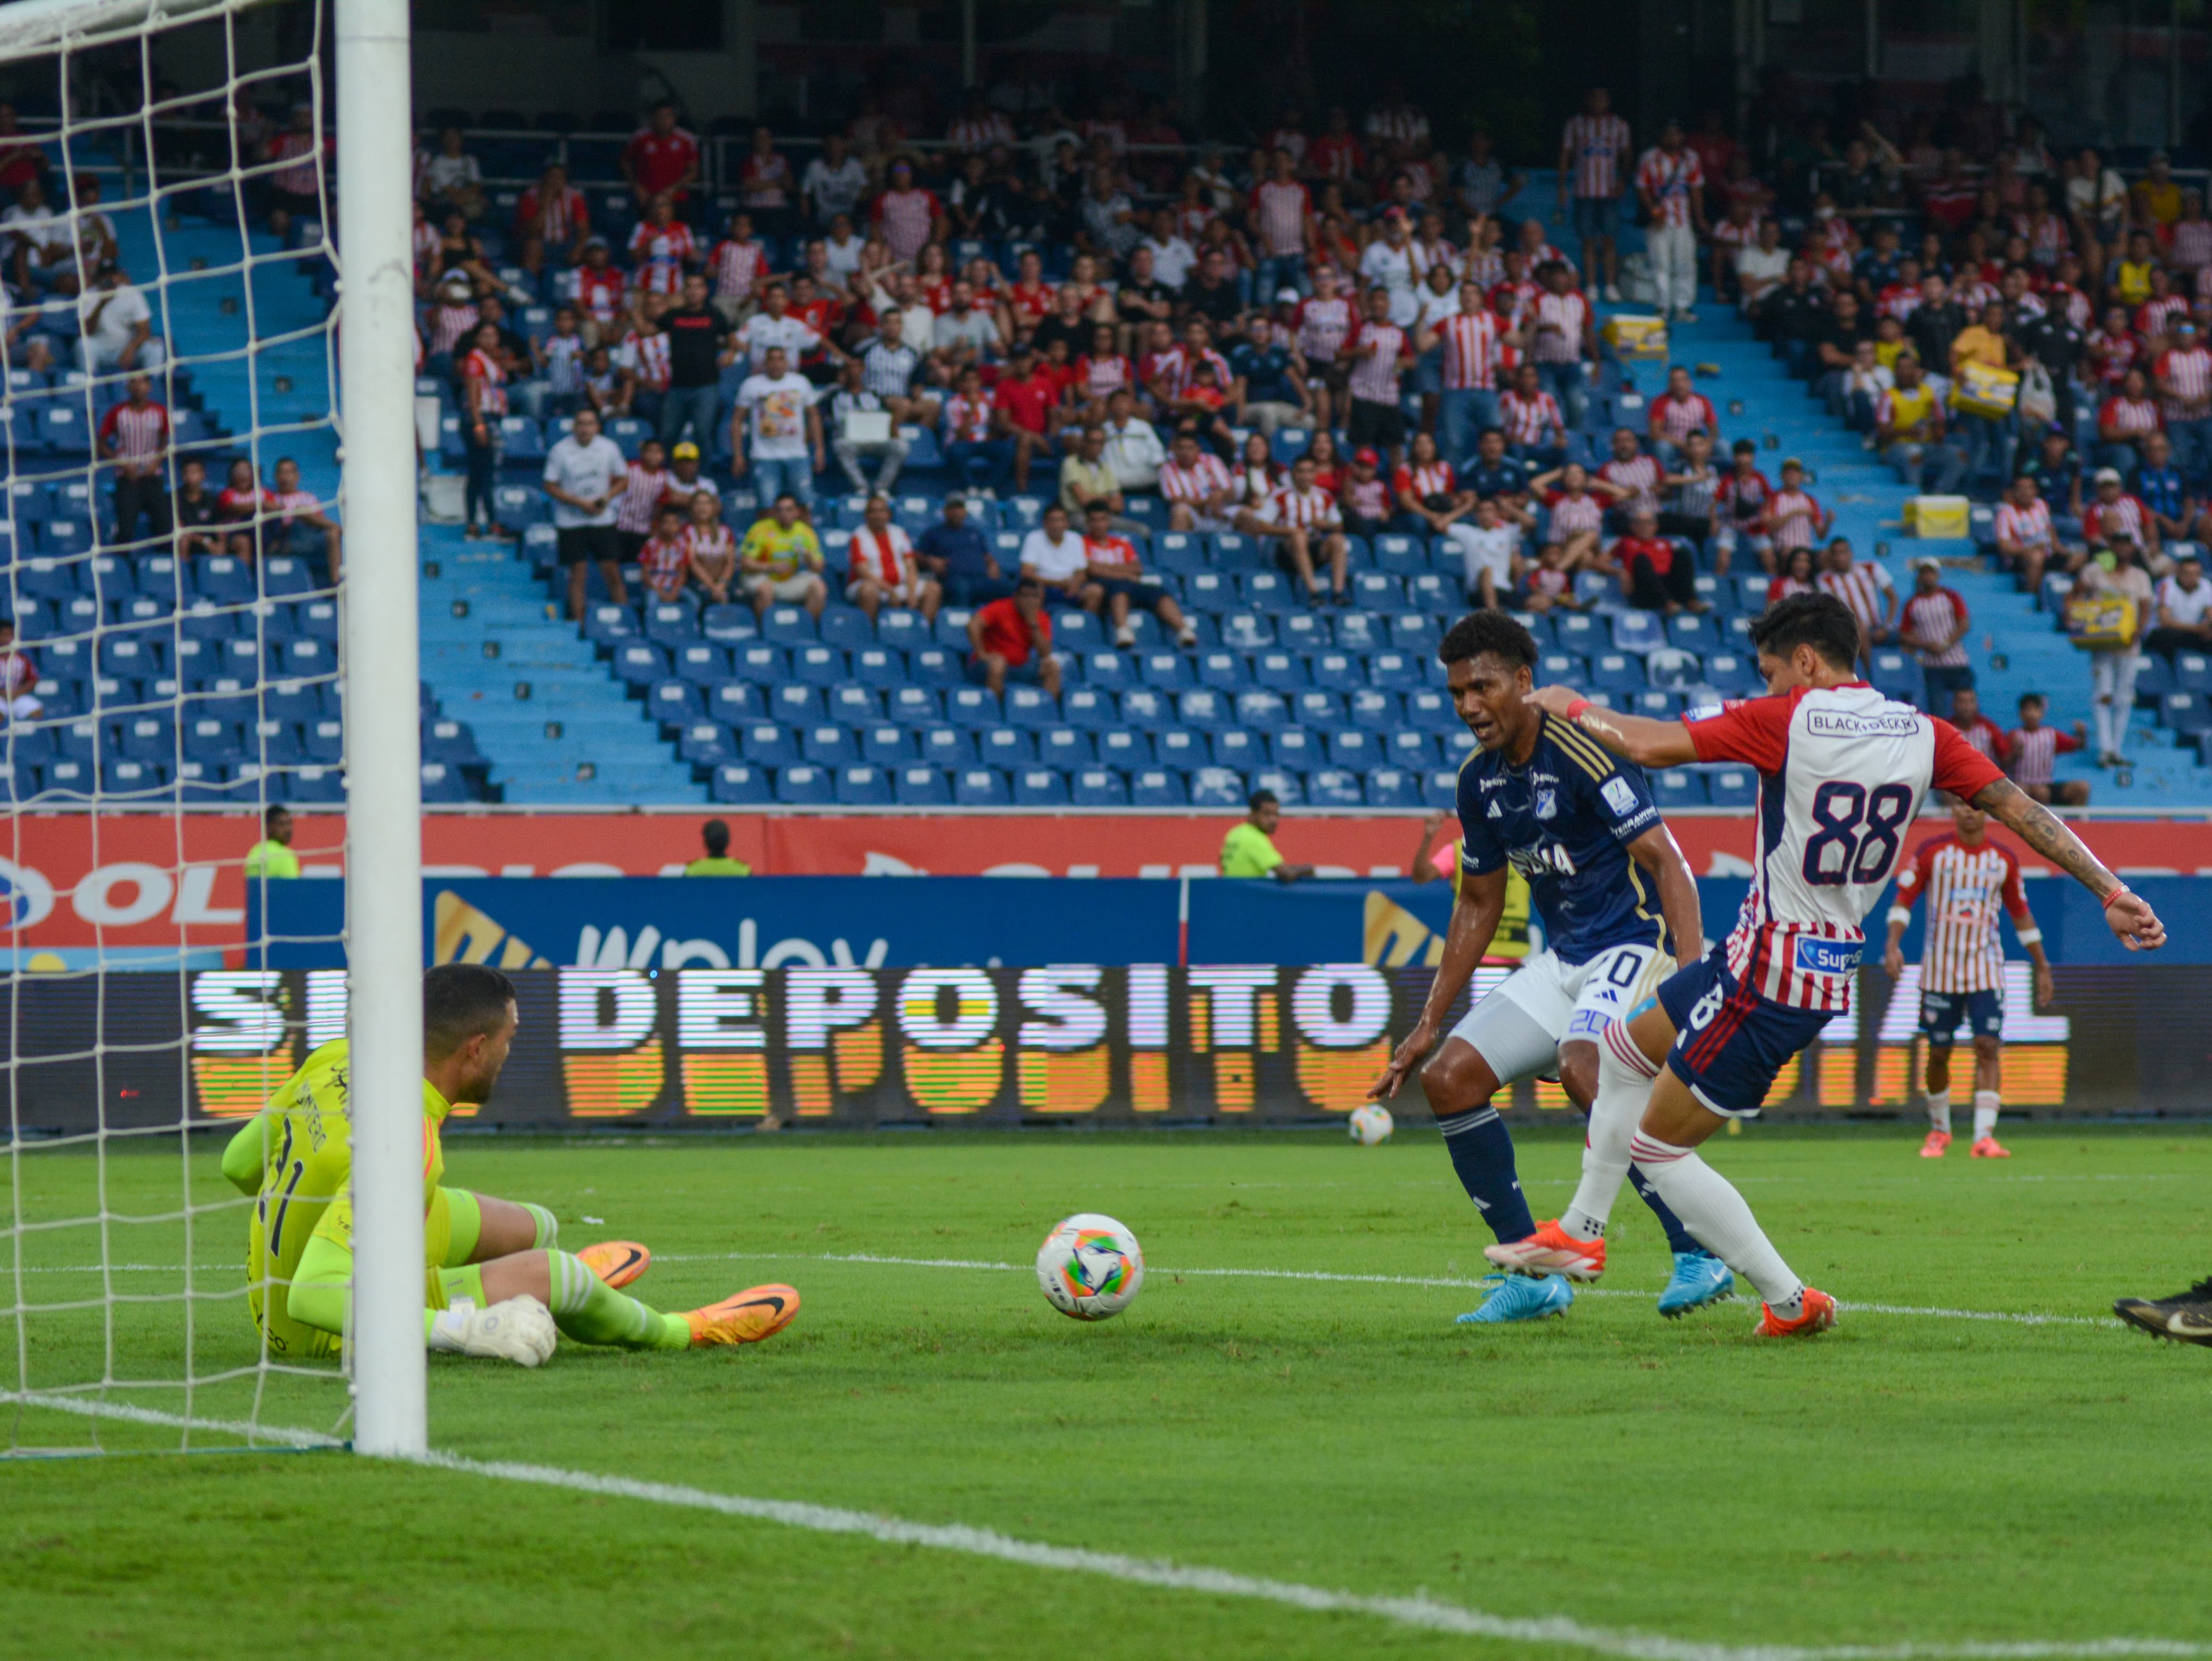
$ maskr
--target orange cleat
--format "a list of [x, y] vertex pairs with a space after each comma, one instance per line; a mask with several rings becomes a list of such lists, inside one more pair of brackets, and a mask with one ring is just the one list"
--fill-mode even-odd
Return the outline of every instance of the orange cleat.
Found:
[[1939, 1130], [1930, 1129], [1919, 1149], [1920, 1157], [1926, 1159], [1939, 1159], [1944, 1157], [1952, 1140], [1950, 1133]]
[[2009, 1151], [1996, 1141], [1993, 1135], [1985, 1135], [1974, 1141], [1970, 1150], [1970, 1157], [1973, 1159], [2008, 1159], [2011, 1157]]
[[588, 1246], [575, 1254], [580, 1262], [611, 1288], [618, 1289], [633, 1282], [644, 1275], [652, 1260], [648, 1248], [634, 1242], [603, 1242]]
[[1803, 1312], [1793, 1321], [1778, 1317], [1768, 1305], [1761, 1305], [1761, 1317], [1753, 1335], [1761, 1337], [1808, 1336], [1833, 1328], [1837, 1318], [1837, 1304], [1830, 1295], [1808, 1287], [1803, 1291]]
[[1595, 1281], [1605, 1268], [1606, 1244], [1603, 1238], [1585, 1242], [1565, 1233], [1557, 1219], [1540, 1222], [1534, 1234], [1517, 1241], [1496, 1243], [1483, 1249], [1488, 1261], [1510, 1273], [1542, 1276], [1558, 1273], [1571, 1281]]
[[738, 1345], [762, 1341], [779, 1331], [794, 1317], [800, 1305], [799, 1293], [788, 1285], [769, 1284], [750, 1288], [715, 1304], [685, 1313], [683, 1317], [690, 1327], [692, 1348]]

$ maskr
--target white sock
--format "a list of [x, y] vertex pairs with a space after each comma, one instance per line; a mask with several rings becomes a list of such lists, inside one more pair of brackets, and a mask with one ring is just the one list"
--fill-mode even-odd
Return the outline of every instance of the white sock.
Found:
[[1740, 1193], [1692, 1149], [1663, 1143], [1639, 1130], [1632, 1138], [1632, 1156], [1654, 1188], [1701, 1244], [1753, 1284], [1776, 1313], [1792, 1318], [1801, 1311], [1803, 1285], [1768, 1240]]
[[1943, 1091], [1929, 1092], [1926, 1098], [1931, 1129], [1948, 1135], [1951, 1131], [1950, 1112], [1951, 1104], [1948, 1088]]
[[2000, 1110], [2000, 1098], [1998, 1092], [1978, 1090], [1974, 1096], [1974, 1137], [1977, 1141], [1992, 1136]]
[[1630, 1147], [1648, 1099], [1656, 1069], [1620, 1025], [1616, 1022], [1601, 1033], [1598, 1088], [1590, 1110], [1581, 1181], [1573, 1200], [1560, 1219], [1563, 1231], [1579, 1240], [1592, 1241], [1603, 1238], [1612, 1206], [1632, 1164]]

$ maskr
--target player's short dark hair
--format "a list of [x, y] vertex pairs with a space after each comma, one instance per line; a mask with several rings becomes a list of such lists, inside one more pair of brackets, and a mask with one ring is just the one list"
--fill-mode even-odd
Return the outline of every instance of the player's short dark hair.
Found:
[[1830, 593], [1800, 593], [1785, 596], [1751, 624], [1749, 638], [1755, 651], [1786, 658], [1802, 645], [1809, 645], [1833, 667], [1848, 671], [1856, 662], [1860, 648], [1860, 629], [1856, 617], [1844, 602]]
[[[289, 818], [289, 810], [283, 804], [271, 804], [264, 808], [264, 828], [274, 824], [280, 816]], [[12, 620], [7, 620], [7, 626], [13, 627]]]
[[719, 818], [713, 818], [704, 823], [701, 829], [702, 842], [710, 857], [721, 858], [726, 855], [731, 840], [731, 832], [726, 822]]
[[1248, 799], [1248, 811], [1256, 812], [1262, 807], [1267, 806], [1279, 806], [1279, 798], [1273, 791], [1264, 788], [1252, 792]]
[[1539, 655], [1538, 645], [1528, 628], [1503, 611], [1485, 609], [1467, 613], [1452, 624], [1440, 640], [1437, 653], [1437, 660], [1446, 666], [1487, 654], [1494, 654], [1511, 666], [1534, 669]]
[[495, 1031], [504, 1020], [508, 1005], [516, 998], [514, 985], [505, 974], [485, 964], [457, 963], [435, 965], [425, 972], [423, 985], [424, 1043], [426, 1054], [434, 1057], [449, 1055], [471, 1037]]
[[2021, 694], [2018, 699], [2017, 707], [2023, 709], [2032, 703], [2040, 707], [2047, 707], [2047, 698], [2040, 691], [2030, 691]]

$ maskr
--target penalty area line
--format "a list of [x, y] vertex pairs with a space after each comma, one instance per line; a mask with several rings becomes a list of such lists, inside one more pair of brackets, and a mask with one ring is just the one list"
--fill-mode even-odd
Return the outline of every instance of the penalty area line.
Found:
[[[1171, 1268], [1147, 1263], [1146, 1274], [1188, 1278], [1237, 1278], [1480, 1291], [1487, 1283], [1481, 1280], [1238, 1268]], [[808, 1262], [997, 1272], [1026, 1272], [1031, 1266], [1004, 1262], [948, 1258], [915, 1258], [863, 1253], [842, 1254], [728, 1253], [664, 1256], [655, 1260], [672, 1263], [730, 1261]], [[2047, 1313], [1984, 1311], [1838, 1300], [1842, 1312], [2024, 1324], [2118, 1328], [2121, 1323], [2112, 1318]], [[1583, 1286], [1577, 1287], [1577, 1297], [1656, 1298], [1656, 1292]]]

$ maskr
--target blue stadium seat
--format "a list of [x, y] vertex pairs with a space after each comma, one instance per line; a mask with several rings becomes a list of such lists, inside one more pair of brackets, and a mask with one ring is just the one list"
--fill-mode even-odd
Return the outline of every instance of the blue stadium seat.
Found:
[[881, 722], [863, 728], [859, 734], [860, 758], [874, 765], [893, 770], [919, 757], [914, 733], [902, 727]]
[[963, 685], [951, 689], [944, 695], [946, 717], [954, 724], [970, 728], [977, 728], [997, 725], [1002, 720], [1003, 713], [1000, 700], [983, 688], [972, 685]]
[[1317, 806], [1352, 807], [1366, 805], [1362, 775], [1340, 767], [1328, 767], [1306, 775], [1305, 783], [1308, 802]]
[[1247, 654], [1264, 649], [1276, 643], [1277, 630], [1274, 621], [1255, 613], [1242, 611], [1228, 612], [1218, 619], [1219, 643], [1223, 648]]
[[1711, 804], [1717, 807], [1748, 808], [1755, 805], [1757, 798], [1757, 776], [1747, 768], [1730, 766], [1714, 770], [1708, 777]]
[[1718, 648], [1720, 642], [1719, 632], [1711, 618], [1700, 614], [1681, 611], [1667, 621], [1666, 630], [1668, 643], [1676, 648], [1699, 654]]
[[709, 799], [720, 805], [750, 806], [766, 806], [775, 800], [775, 793], [768, 775], [758, 766], [732, 763], [717, 767], [709, 778]]
[[[765, 713], [766, 701], [758, 684], [733, 679], [704, 690], [702, 703], [704, 713], [714, 720], [732, 727], [760, 719]], [[665, 696], [662, 685], [656, 685], [650, 697]], [[701, 689], [685, 688], [696, 696]]]
[[854, 607], [833, 603], [826, 607], [819, 621], [819, 636], [826, 644], [848, 649], [874, 643], [875, 632], [866, 614]]
[[847, 654], [840, 648], [819, 644], [796, 648], [792, 654], [792, 674], [800, 684], [824, 688], [836, 687], [848, 678]]
[[1420, 772], [1407, 768], [1390, 766], [1373, 769], [1366, 774], [1364, 781], [1364, 803], [1372, 808], [1413, 809], [1422, 806]]
[[1553, 624], [1554, 638], [1559, 650], [1585, 658], [1600, 649], [1606, 637], [1598, 618], [1584, 614], [1567, 613], [1555, 618]]
[[[2212, 693], [2212, 657], [2185, 652], [2177, 654], [2172, 660], [2174, 684], [2177, 689], [2193, 692]], [[2146, 667], [2151, 660], [2144, 659]]]
[[1245, 772], [1269, 764], [1272, 740], [1251, 731], [1235, 728], [1211, 734], [1206, 739], [1206, 753], [1212, 764]]
[[929, 806], [951, 805], [953, 794], [945, 770], [933, 765], [917, 765], [901, 767], [893, 776], [894, 800], [902, 806]]
[[824, 805], [833, 802], [835, 794], [832, 774], [823, 767], [802, 764], [784, 766], [777, 775], [777, 800], [783, 805]]
[[1655, 687], [1679, 690], [1699, 684], [1703, 674], [1703, 663], [1695, 653], [1672, 647], [1661, 647], [1651, 651], [1644, 659], [1649, 684]]
[[1611, 621], [1612, 644], [1616, 651], [1631, 654], [1647, 653], [1666, 643], [1666, 631], [1663, 623], [1656, 614], [1649, 611], [1632, 611], [1615, 615]]
[[1706, 806], [1710, 801], [1706, 779], [1701, 774], [1682, 769], [1668, 769], [1650, 776], [1655, 800], [1662, 810]]
[[1706, 655], [1703, 661], [1705, 684], [1724, 695], [1735, 696], [1749, 693], [1756, 690], [1759, 684], [1754, 667], [1746, 657], [1733, 652], [1717, 652]]
[[647, 641], [673, 648], [696, 640], [700, 635], [698, 615], [690, 605], [680, 602], [653, 602], [645, 607], [643, 632]]
[[1189, 805], [1189, 793], [1182, 773], [1169, 769], [1154, 767], [1139, 769], [1130, 775], [1130, 806], [1161, 809], [1181, 808]]
[[[1103, 648], [1109, 644], [1098, 619], [1081, 611], [1063, 611], [1054, 616], [1054, 644], [1057, 648], [1066, 652], [1083, 653]], [[1141, 614], [1134, 614], [1131, 619], [1141, 640], [1146, 633], [1142, 625], [1150, 621]]]
[[1165, 532], [1152, 538], [1152, 563], [1162, 572], [1175, 575], [1189, 575], [1207, 569], [1207, 539], [1201, 533]]
[[2166, 695], [2158, 706], [2158, 723], [2176, 733], [2185, 735], [2212, 729], [2212, 703], [2204, 694], [2187, 691], [2173, 691]]
[[1924, 683], [1917, 667], [1905, 652], [1879, 648], [1870, 654], [1869, 683], [1878, 691], [1893, 698], [1917, 703]]
[[[1206, 679], [1203, 672], [1194, 673], [1192, 659], [1180, 651], [1162, 650], [1145, 653], [1137, 657], [1137, 667], [1144, 684], [1165, 691], [1180, 691]], [[1228, 657], [1227, 654], [1207, 654], [1206, 658]], [[1216, 684], [1207, 679], [1205, 684]]]
[[713, 768], [737, 761], [738, 753], [737, 739], [732, 730], [711, 721], [698, 721], [687, 725], [677, 738], [678, 758], [691, 765]]
[[1260, 689], [1285, 693], [1304, 690], [1309, 683], [1305, 660], [1286, 651], [1259, 653], [1253, 660], [1253, 684]]
[[1117, 692], [1135, 683], [1135, 673], [1131, 655], [1110, 650], [1090, 653], [1080, 660], [1085, 684], [1098, 691]]
[[1069, 800], [1066, 778], [1060, 772], [1048, 768], [1039, 767], [1021, 770], [1014, 774], [1012, 779], [1012, 799], [1014, 805], [1023, 806], [1052, 806], [1066, 805]]
[[1119, 773], [1105, 768], [1088, 768], [1073, 774], [1068, 797], [1073, 806], [1088, 807], [1122, 806], [1129, 804], [1128, 788]]
[[757, 768], [781, 769], [798, 761], [798, 746], [792, 731], [779, 724], [764, 721], [749, 724], [738, 731], [739, 749], [744, 759]]
[[1261, 541], [1243, 533], [1229, 532], [1214, 533], [1211, 541], [1212, 561], [1218, 570], [1232, 573], [1248, 573], [1273, 569], [1273, 562], [1269, 551]]
[[820, 723], [805, 728], [801, 735], [801, 757], [805, 763], [833, 769], [857, 760], [859, 752], [858, 740], [852, 728], [834, 723]]
[[1004, 696], [1004, 717], [1012, 726], [1033, 731], [1046, 726], [1060, 724], [1060, 715], [1058, 700], [1037, 687], [1010, 686]]
[[839, 805], [851, 806], [889, 806], [894, 800], [891, 776], [881, 767], [863, 764], [844, 766], [836, 774], [835, 797]]
[[1046, 727], [1036, 733], [1038, 756], [1043, 764], [1066, 772], [1096, 764], [1097, 756], [1091, 733], [1066, 724]]
[[1359, 690], [1351, 694], [1345, 701], [1351, 724], [1373, 731], [1386, 733], [1404, 723], [1406, 706], [1403, 697], [1393, 691], [1372, 688]]
[[981, 762], [1004, 771], [1034, 764], [1038, 760], [1036, 733], [1011, 727], [1000, 727], [981, 729], [974, 737]]
[[948, 771], [978, 764], [981, 758], [973, 732], [945, 725], [924, 728], [916, 733], [917, 746], [922, 760]]
[[1120, 700], [1120, 716], [1123, 725], [1152, 733], [1158, 733], [1170, 726], [1176, 719], [1176, 709], [1168, 695], [1153, 689], [1139, 687], [1123, 694]]
[[1232, 770], [1206, 765], [1189, 775], [1189, 805], [1194, 807], [1220, 807], [1240, 808], [1245, 806], [1247, 793], [1244, 779]]
[[1285, 806], [1303, 805], [1305, 796], [1304, 775], [1269, 767], [1247, 775], [1250, 788], [1255, 792], [1264, 789], [1273, 793]]
[[1251, 572], [1238, 577], [1237, 584], [1243, 605], [1264, 612], [1280, 612], [1289, 610], [1296, 601], [1291, 581], [1284, 573], [1270, 570]]
[[1592, 661], [1590, 670], [1591, 685], [1597, 689], [1624, 695], [1641, 688], [1646, 682], [1642, 663], [1638, 660], [1620, 652], [1603, 652]]
[[1442, 624], [1436, 617], [1419, 613], [1402, 613], [1389, 619], [1389, 643], [1399, 650], [1411, 653], [1425, 659], [1432, 657], [1442, 632]]
[[953, 783], [954, 800], [957, 806], [995, 807], [1008, 806], [1010, 796], [1006, 776], [994, 768], [981, 767], [963, 769], [955, 777]]
[[1395, 579], [1412, 575], [1427, 569], [1429, 561], [1426, 539], [1395, 533], [1381, 535], [1372, 538], [1372, 555], [1377, 572]]
[[1382, 734], [1357, 728], [1340, 729], [1327, 735], [1327, 757], [1329, 767], [1363, 772], [1382, 764], [1384, 745]]
[[1372, 654], [1366, 660], [1368, 683], [1372, 686], [1402, 691], [1413, 690], [1421, 684], [1424, 672], [1421, 661], [1403, 652], [1389, 651]]
[[1078, 687], [1064, 692], [1061, 701], [1062, 719], [1068, 727], [1086, 732], [1097, 732], [1113, 727], [1118, 719], [1114, 694], [1094, 687]]
[[750, 606], [743, 605], [710, 605], [702, 609], [699, 619], [700, 630], [706, 638], [726, 645], [757, 638], [760, 633], [758, 623]]
[[1355, 605], [1364, 609], [1385, 612], [1399, 611], [1406, 605], [1406, 590], [1404, 581], [1397, 576], [1381, 571], [1356, 572], [1352, 577], [1351, 583]]
[[1210, 764], [1212, 760], [1212, 741], [1208, 736], [1179, 727], [1152, 736], [1156, 759], [1159, 764], [1187, 774], [1195, 769]]
[[629, 607], [607, 602], [587, 606], [580, 628], [582, 638], [597, 642], [611, 642], [635, 637], [639, 633], [635, 615]]
[[1418, 774], [1440, 764], [1444, 760], [1436, 734], [1402, 727], [1398, 730], [1382, 734], [1387, 764]]
[[864, 726], [884, 720], [886, 713], [882, 694], [870, 687], [849, 684], [829, 687], [823, 699], [830, 720], [851, 727]]
[[769, 642], [787, 645], [800, 645], [817, 640], [819, 636], [815, 621], [802, 606], [776, 605], [769, 608], [762, 619], [762, 637]]
[[877, 646], [854, 651], [850, 655], [850, 674], [865, 687], [890, 688], [906, 684], [908, 673], [903, 654]]
[[926, 685], [940, 688], [955, 686], [964, 683], [967, 654], [964, 648], [957, 651], [938, 646], [927, 646], [908, 654], [908, 673], [916, 681]]
[[1674, 692], [1659, 689], [1645, 689], [1632, 693], [1628, 697], [1627, 708], [1631, 713], [1655, 720], [1670, 720], [1679, 715], [1682, 706], [1680, 696]]

